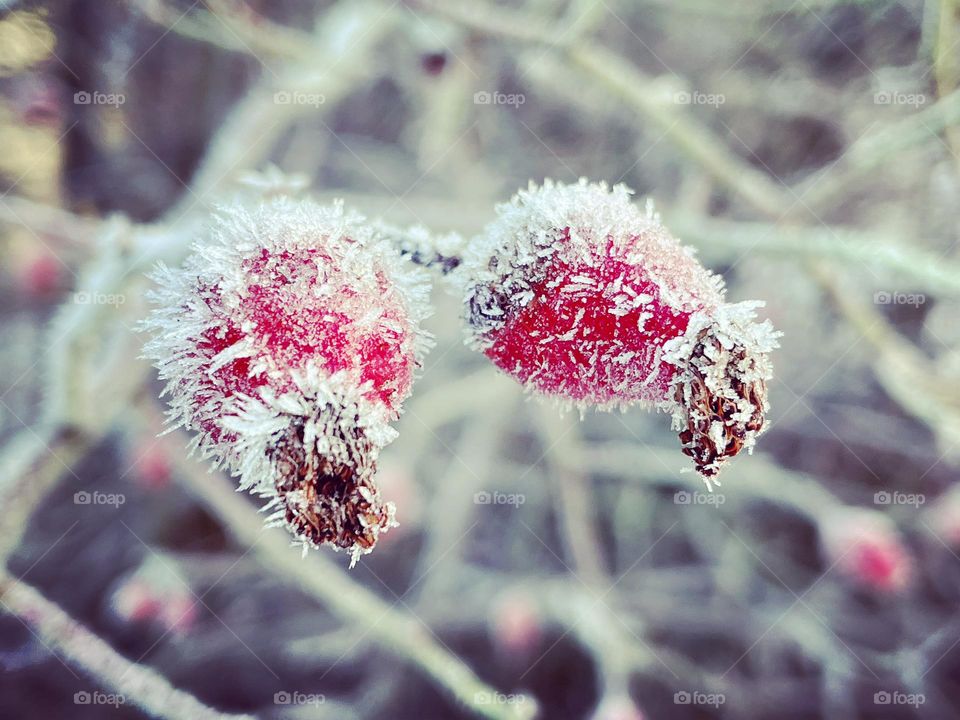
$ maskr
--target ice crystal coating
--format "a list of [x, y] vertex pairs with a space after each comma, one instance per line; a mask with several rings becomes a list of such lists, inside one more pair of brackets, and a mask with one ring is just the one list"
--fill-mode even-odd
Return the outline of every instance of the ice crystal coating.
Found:
[[401, 228], [379, 221], [375, 224], [377, 229], [403, 256], [408, 257], [414, 263], [421, 266], [437, 268], [443, 275], [448, 275], [459, 266], [464, 243], [463, 238], [455, 232], [441, 235], [433, 234], [424, 225], [414, 225], [407, 228]]
[[777, 334], [768, 324], [753, 321], [753, 308], [763, 303], [725, 304], [723, 280], [708, 271], [664, 228], [649, 202], [644, 212], [631, 201], [631, 191], [621, 184], [612, 188], [583, 180], [570, 186], [547, 181], [541, 187], [534, 184], [497, 208], [498, 217], [467, 248], [453, 276], [463, 292], [469, 343], [531, 390], [580, 407], [624, 408], [635, 403], [671, 412], [684, 449], [709, 484], [723, 460], [753, 446], [767, 409], [765, 385], [771, 371], [767, 353], [775, 347]]
[[393, 525], [393, 505], [382, 500], [374, 480], [377, 454], [396, 434], [389, 424], [398, 417], [429, 340], [418, 326], [427, 313], [429, 289], [422, 271], [399, 262], [396, 254], [360, 215], [345, 212], [341, 202], [326, 206], [280, 196], [250, 208], [238, 204], [221, 209], [208, 238], [198, 241], [181, 269], [159, 268], [154, 277], [159, 286], [153, 297], [158, 306], [145, 326], [154, 333], [145, 353], [156, 362], [170, 398], [170, 421], [194, 432], [193, 446], [239, 476], [241, 488], [267, 498], [272, 521], [286, 526], [306, 548], [328, 544], [357, 556], [372, 549], [378, 535]]

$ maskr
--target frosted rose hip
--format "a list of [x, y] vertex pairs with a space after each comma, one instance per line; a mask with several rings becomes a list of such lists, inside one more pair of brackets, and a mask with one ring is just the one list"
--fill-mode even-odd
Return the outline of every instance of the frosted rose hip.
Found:
[[148, 325], [157, 335], [146, 348], [166, 380], [173, 422], [196, 432], [195, 445], [240, 476], [240, 486], [270, 499], [277, 511], [271, 519], [288, 527], [307, 547], [328, 544], [351, 551], [355, 558], [375, 545], [378, 534], [393, 525], [393, 506], [382, 501], [374, 479], [378, 451], [395, 437], [389, 423], [398, 417], [426, 344], [418, 325], [426, 313], [426, 288], [421, 271], [404, 266], [361, 217], [345, 213], [341, 205], [326, 206], [279, 197], [252, 208], [237, 206], [222, 210], [210, 238], [197, 244], [182, 269], [157, 272], [159, 306]]
[[775, 345], [776, 334], [768, 324], [753, 322], [753, 309], [758, 303], [734, 305], [724, 304], [722, 279], [703, 268], [691, 253], [668, 233], [650, 207], [643, 213], [632, 203], [627, 188], [586, 183], [566, 185], [547, 182], [541, 187], [532, 185], [498, 208], [498, 217], [468, 249], [455, 275], [463, 285], [470, 341], [498, 366], [533, 391], [578, 405], [609, 409], [638, 403], [671, 411], [684, 448], [705, 478], [714, 476], [723, 460], [750, 446], [762, 428], [766, 404], [764, 381], [771, 375], [767, 354]]

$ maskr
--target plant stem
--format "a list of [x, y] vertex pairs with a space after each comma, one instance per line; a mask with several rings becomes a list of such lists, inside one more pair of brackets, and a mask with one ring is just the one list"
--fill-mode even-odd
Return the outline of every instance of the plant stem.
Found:
[[221, 474], [201, 472], [202, 468], [193, 461], [181, 457], [178, 468], [190, 491], [221, 520], [226, 530], [240, 543], [253, 549], [270, 569], [283, 577], [294, 581], [305, 591], [346, 622], [371, 629], [371, 638], [379, 645], [416, 665], [476, 715], [496, 720], [527, 720], [536, 717], [537, 710], [531, 698], [523, 704], [501, 704], [484, 702], [496, 694], [495, 689], [478, 678], [466, 664], [443, 647], [422, 622], [390, 605], [352, 580], [340, 566], [321, 553], [313, 552], [302, 558], [291, 547], [289, 535], [280, 529], [263, 530], [263, 518], [249, 502], [235, 492], [233, 484]]
[[60, 654], [106, 686], [116, 691], [120, 704], [129, 699], [150, 715], [173, 720], [252, 720], [252, 716], [222, 713], [205, 705], [190, 694], [176, 688], [151, 668], [131, 662], [118, 653], [94, 633], [71, 617], [57, 605], [50, 601], [30, 585], [0, 571], [0, 605], [27, 625], [39, 641], [51, 651]]

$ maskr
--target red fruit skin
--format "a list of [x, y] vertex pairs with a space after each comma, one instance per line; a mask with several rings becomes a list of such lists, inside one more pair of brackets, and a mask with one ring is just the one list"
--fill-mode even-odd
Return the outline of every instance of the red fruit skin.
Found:
[[[268, 385], [278, 393], [290, 390], [294, 383], [290, 373], [272, 374], [262, 369], [254, 370], [254, 360], [266, 360], [266, 367], [302, 371], [310, 360], [331, 373], [353, 369], [357, 371], [359, 382], [372, 384], [367, 398], [395, 411], [412, 386], [416, 362], [412, 355], [404, 350], [404, 308], [400, 306], [381, 308], [377, 317], [393, 322], [398, 330], [388, 330], [369, 323], [369, 329], [359, 323], [360, 318], [349, 317], [323, 297], [305, 297], [301, 287], [291, 282], [291, 278], [309, 278], [311, 286], [319, 287], [324, 283], [323, 273], [337, 273], [330, 258], [312, 248], [297, 256], [287, 250], [273, 255], [264, 248], [260, 256], [245, 266], [252, 280], [239, 313], [225, 310], [218, 288], [197, 288], [211, 310], [221, 318], [221, 323], [205, 332], [197, 342], [197, 349], [206, 359], [201, 373], [210, 390], [197, 392], [197, 408], [206, 407], [207, 412], [198, 412], [199, 425], [213, 443], [233, 440], [213, 419], [222, 416], [220, 408], [238, 394], [256, 396], [258, 389]], [[256, 348], [256, 356], [236, 358], [211, 371], [215, 357], [246, 337]], [[381, 275], [376, 279], [384, 294], [388, 291], [389, 279]]]
[[130, 450], [134, 458], [133, 463], [137, 477], [143, 486], [152, 490], [160, 490], [169, 484], [172, 472], [171, 462], [164, 448], [160, 443], [145, 438]]
[[[618, 402], [644, 401], [657, 403], [665, 398], [677, 367], [660, 361], [659, 353], [664, 343], [684, 333], [691, 313], [670, 307], [662, 301], [660, 289], [642, 268], [619, 259], [606, 258], [599, 262], [571, 264], [561, 261], [553, 261], [546, 270], [545, 279], [533, 285], [534, 299], [509, 317], [506, 323], [493, 337], [493, 344], [485, 353], [501, 369], [544, 393], [602, 405]], [[616, 306], [612, 289], [618, 278], [637, 295], [645, 295], [651, 298], [646, 304], [619, 315], [612, 313]], [[584, 277], [593, 279], [597, 289], [582, 293], [570, 293], [564, 290]], [[614, 362], [624, 352], [636, 353], [627, 362]]]
[[540, 644], [542, 639], [542, 619], [532, 599], [521, 593], [508, 593], [495, 605], [493, 621], [494, 638], [497, 648], [504, 656], [517, 660], [528, 658]]
[[902, 548], [895, 544], [865, 541], [863, 544], [853, 549], [853, 571], [858, 580], [868, 587], [883, 592], [894, 592], [902, 589], [907, 583], [909, 575], [909, 560]]
[[31, 297], [41, 299], [50, 297], [66, 285], [64, 264], [50, 252], [46, 250], [41, 250], [27, 261], [22, 271], [22, 285], [24, 289]]
[[580, 409], [622, 410], [635, 405], [669, 412], [684, 454], [690, 456], [709, 488], [722, 463], [754, 445], [768, 409], [766, 382], [772, 375], [768, 354], [776, 348], [778, 334], [769, 323], [755, 321], [758, 302], [725, 303], [723, 279], [709, 271], [662, 225], [649, 200], [645, 212], [632, 203], [630, 189], [582, 180], [572, 186], [547, 180], [540, 187], [533, 183], [497, 208], [497, 217], [466, 247], [454, 277], [462, 285], [469, 343], [530, 391]]

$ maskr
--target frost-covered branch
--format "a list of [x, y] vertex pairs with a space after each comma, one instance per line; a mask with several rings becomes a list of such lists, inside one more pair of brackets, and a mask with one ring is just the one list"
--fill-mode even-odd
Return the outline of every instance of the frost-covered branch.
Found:
[[165, 0], [129, 0], [151, 21], [170, 31], [192, 40], [209, 43], [226, 50], [289, 60], [302, 61], [315, 55], [317, 48], [308, 35], [270, 21], [255, 12], [242, 1], [207, 0], [205, 9], [199, 9], [185, 14], [182, 10], [172, 6]]
[[422, 623], [380, 599], [349, 578], [337, 564], [320, 553], [312, 553], [303, 558], [291, 549], [288, 535], [281, 530], [262, 530], [262, 519], [256, 509], [233, 491], [233, 484], [216, 473], [208, 473], [194, 461], [178, 455], [179, 473], [192, 493], [222, 521], [226, 530], [240, 543], [253, 549], [271, 570], [294, 582], [344, 621], [362, 628], [374, 627], [372, 638], [380, 646], [415, 664], [455, 698], [477, 715], [498, 720], [521, 720], [537, 716], [533, 702], [513, 706], [484, 704], [480, 698], [489, 697], [496, 691], [478, 678], [468, 666], [449, 652]]
[[9, 194], [0, 198], [0, 222], [27, 228], [36, 233], [51, 237], [54, 241], [66, 248], [80, 250], [86, 254], [92, 250], [89, 246], [99, 229], [101, 221], [72, 213], [61, 208], [42, 204], [24, 197]]
[[223, 713], [205, 705], [188, 693], [174, 687], [164, 678], [148, 667], [131, 662], [118, 653], [99, 637], [41, 594], [37, 589], [0, 571], [0, 607], [17, 616], [46, 648], [61, 655], [117, 694], [119, 704], [130, 700], [151, 716], [173, 720], [253, 720], [252, 716]]
[[834, 226], [802, 226], [756, 222], [739, 222], [698, 216], [687, 213], [670, 213], [670, 223], [684, 239], [699, 246], [707, 256], [753, 252], [788, 258], [842, 260], [852, 268], [868, 268], [910, 290], [951, 297], [960, 296], [960, 265], [936, 253], [907, 244], [902, 239], [889, 236], [881, 230], [863, 230]]

